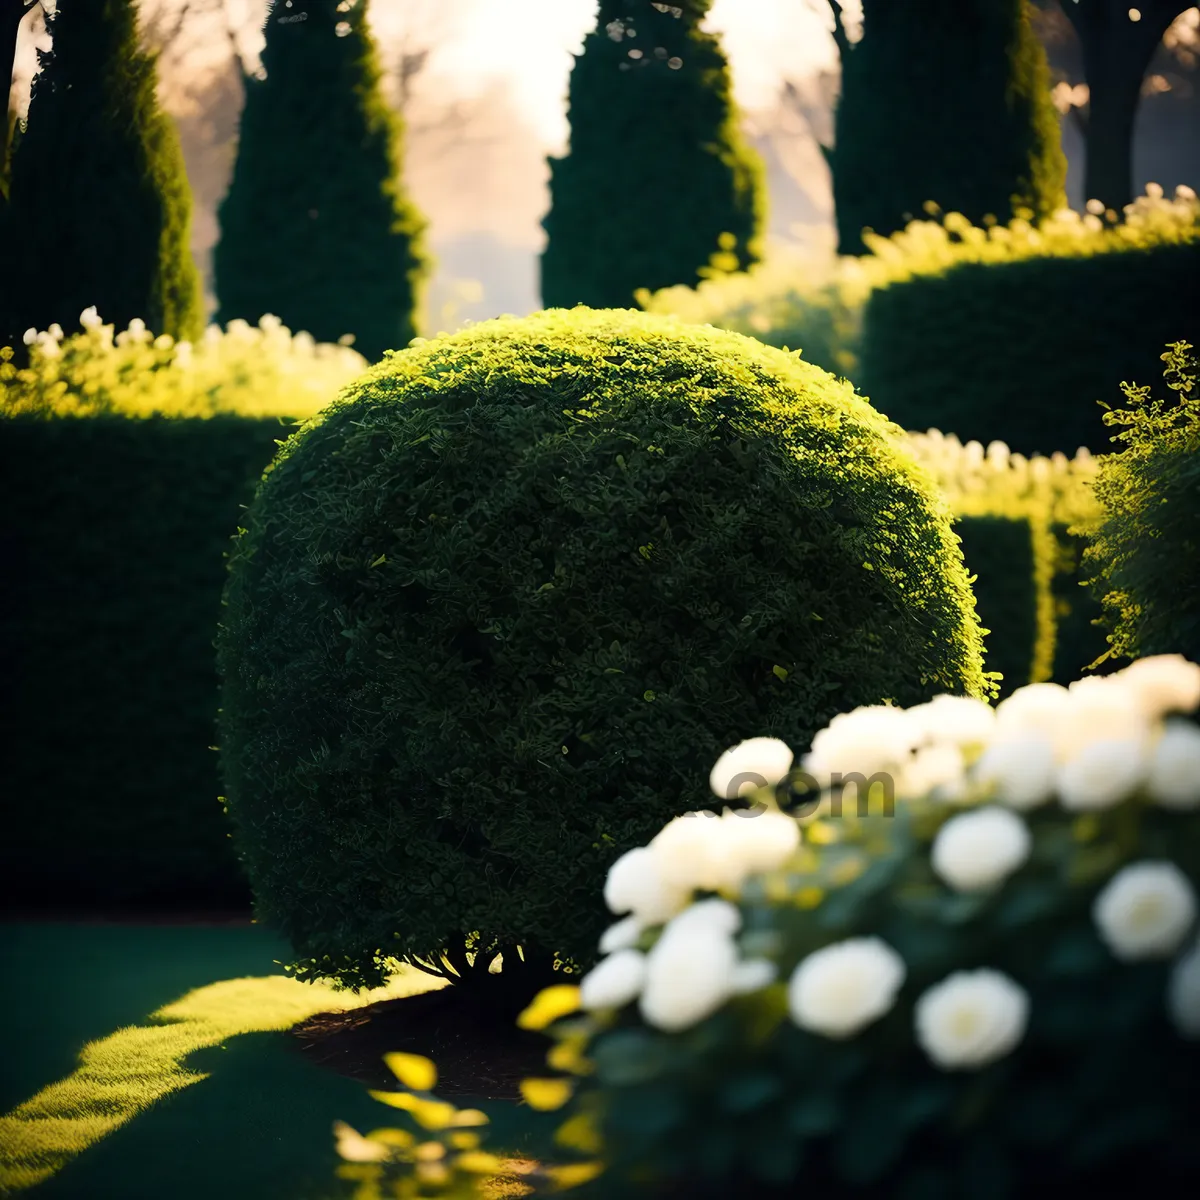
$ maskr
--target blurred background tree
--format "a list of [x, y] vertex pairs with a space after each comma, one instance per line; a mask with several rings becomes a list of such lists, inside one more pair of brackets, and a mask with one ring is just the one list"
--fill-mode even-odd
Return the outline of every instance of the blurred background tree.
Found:
[[279, 316], [287, 326], [329, 343], [351, 334], [358, 352], [373, 361], [389, 349], [403, 349], [417, 332], [423, 285], [429, 266], [423, 246], [424, 224], [401, 182], [403, 124], [382, 97], [380, 60], [367, 21], [367, 0], [317, 0], [293, 11], [292, 0], [275, 0], [267, 14], [261, 78], [247, 78], [237, 157], [229, 190], [219, 209], [221, 235], [213, 256], [219, 324], [238, 317], [255, 324], [265, 312]]
[[[1083, 140], [1082, 201], [1095, 201], [1104, 209], [1119, 215], [1139, 189], [1135, 181], [1135, 131], [1140, 111], [1150, 99], [1172, 94], [1170, 109], [1149, 103], [1160, 127], [1167, 118], [1189, 133], [1192, 157], [1200, 146], [1194, 75], [1200, 43], [1200, 11], [1185, 0], [1137, 0], [1136, 7], [1125, 0], [1039, 0], [1039, 32], [1049, 49], [1057, 78], [1054, 93], [1059, 110], [1070, 115]], [[1169, 189], [1184, 177], [1155, 179]], [[1184, 154], [1172, 156], [1183, 167]], [[1187, 109], [1176, 120], [1176, 110]]]
[[[33, 86], [27, 122], [15, 130], [11, 145], [7, 203], [0, 214], [0, 260], [4, 265], [4, 286], [0, 294], [0, 344], [20, 344], [23, 330], [59, 324], [66, 330], [78, 328], [80, 312], [92, 305], [121, 328], [138, 317], [153, 331], [186, 340], [198, 336], [204, 324], [199, 277], [189, 248], [192, 199], [176, 128], [156, 102], [156, 57], [139, 47], [137, 10], [133, 0], [93, 0], [86, 4], [69, 4], [50, 19], [54, 47], [41, 52], [41, 69]], [[10, 4], [5, 29], [14, 30], [15, 7]]]
[[1028, 0], [929, 0], [919, 5], [897, 5], [887, 0], [863, 0], [861, 38], [852, 42], [840, 0], [829, 0], [842, 67], [841, 93], [835, 109], [834, 145], [827, 152], [832, 174], [840, 254], [863, 254], [863, 228], [888, 236], [924, 214], [927, 203], [961, 213], [977, 224], [989, 216], [1004, 224], [1023, 211], [1036, 220], [1065, 205], [1066, 159], [1062, 152], [1045, 54], [1031, 27]]
[[541, 261], [542, 301], [548, 307], [630, 307], [636, 290], [697, 283], [715, 257], [722, 270], [742, 270], [759, 259], [766, 201], [762, 162], [744, 140], [733, 99], [730, 73], [719, 37], [701, 28], [712, 0], [683, 0], [675, 5], [646, 0], [601, 0], [596, 28], [588, 34], [570, 75], [568, 103], [571, 126], [569, 152], [550, 161], [550, 208], [543, 222], [548, 239]]

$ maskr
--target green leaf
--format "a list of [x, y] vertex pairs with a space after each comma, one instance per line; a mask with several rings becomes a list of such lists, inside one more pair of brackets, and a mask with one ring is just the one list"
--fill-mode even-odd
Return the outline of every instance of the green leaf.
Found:
[[832, 1093], [822, 1091], [806, 1096], [789, 1106], [786, 1117], [786, 1126], [800, 1137], [809, 1138], [824, 1135], [836, 1128], [839, 1121], [840, 1111], [835, 1097]]
[[841, 1177], [851, 1184], [865, 1184], [879, 1180], [900, 1159], [907, 1141], [907, 1130], [903, 1123], [895, 1119], [895, 1104], [898, 1090], [895, 1085], [878, 1085], [868, 1093], [864, 1104], [856, 1109], [842, 1127], [833, 1147], [834, 1164]]
[[607, 1086], [622, 1087], [650, 1081], [659, 1076], [667, 1064], [668, 1055], [661, 1039], [643, 1030], [632, 1029], [614, 1031], [599, 1040], [592, 1055], [598, 1080]]
[[790, 673], [784, 668], [778, 665], [774, 665], [772, 669], [774, 675], [782, 681], [786, 681]]
[[721, 1089], [719, 1101], [721, 1108], [728, 1112], [738, 1114], [749, 1112], [766, 1104], [776, 1098], [782, 1090], [782, 1084], [777, 1075], [763, 1071], [735, 1077], [726, 1083]]

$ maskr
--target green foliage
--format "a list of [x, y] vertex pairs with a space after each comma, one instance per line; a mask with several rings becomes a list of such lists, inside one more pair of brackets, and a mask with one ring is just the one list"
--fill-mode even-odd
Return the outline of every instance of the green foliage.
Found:
[[717, 35], [700, 29], [712, 0], [687, 0], [673, 7], [644, 0], [601, 0], [596, 28], [587, 37], [571, 74], [568, 102], [571, 128], [569, 153], [550, 162], [550, 208], [544, 222], [548, 240], [541, 262], [542, 298], [545, 306], [627, 307], [638, 289], [696, 284], [710, 270], [741, 270], [758, 259], [766, 204], [763, 166], [740, 132], [728, 66]]
[[3, 544], [11, 586], [0, 622], [8, 695], [6, 784], [13, 803], [0, 852], [0, 897], [22, 907], [90, 904], [192, 907], [243, 904], [248, 897], [220, 809], [214, 737], [217, 687], [213, 647], [228, 540], [287, 427], [281, 415], [307, 416], [321, 407], [313, 386], [325, 383], [324, 401], [366, 363], [345, 347], [315, 348], [279, 329], [212, 331], [193, 350], [135, 329], [113, 337], [112, 327], [92, 323], [87, 331], [61, 342], [45, 333], [30, 345], [31, 366], [18, 372], [0, 349], [0, 501], [6, 514]]
[[1104, 635], [1096, 625], [1100, 610], [1083, 589], [1080, 564], [1087, 531], [1098, 522], [1101, 510], [1093, 490], [1097, 461], [1083, 449], [1070, 461], [1062, 453], [1028, 458], [995, 441], [985, 450], [977, 441], [963, 445], [958, 438], [935, 431], [909, 435], [908, 442], [919, 461], [931, 472], [955, 517], [982, 624], [985, 631], [985, 667], [1003, 674], [1002, 695], [1028, 683], [1051, 680], [1065, 684], [1079, 677], [1104, 650]]
[[1000, 674], [1003, 684], [1002, 695], [1032, 680], [1040, 673], [1035, 668], [1035, 658], [1040, 659], [1038, 616], [1034, 532], [1028, 519], [994, 515], [964, 516], [955, 523], [968, 567], [972, 574], [977, 611], [985, 636], [985, 668]]
[[693, 288], [681, 284], [654, 292], [641, 288], [635, 296], [642, 309], [755, 337], [765, 344], [801, 353], [807, 361], [842, 378], [855, 379], [858, 372], [862, 308], [870, 289], [854, 259], [821, 262], [794, 250], [776, 248], [766, 259], [741, 272], [713, 274]]
[[247, 79], [237, 159], [228, 193], [220, 208], [221, 237], [213, 253], [221, 323], [237, 317], [255, 322], [265, 313], [275, 313], [291, 328], [308, 330], [318, 341], [332, 343], [350, 334], [363, 355], [374, 362], [388, 349], [404, 348], [415, 334], [427, 264], [424, 248], [424, 223], [405, 193], [401, 180], [402, 125], [382, 99], [377, 51], [367, 23], [367, 0], [320, 0], [306, 5], [303, 21], [276, 2], [268, 13], [262, 59], [265, 79]]
[[234, 551], [218, 648], [225, 682], [220, 742], [227, 791], [262, 916], [291, 938], [306, 974], [362, 983], [379, 978], [378, 952], [436, 960], [476, 931], [480, 952], [501, 942], [585, 959], [597, 936], [596, 881], [613, 858], [676, 810], [712, 803], [694, 767], [746, 728], [812, 732], [843, 704], [983, 690], [978, 633], [962, 561], [929, 480], [895, 441], [896, 431], [848, 388], [808, 364], [747, 339], [638, 313], [577, 310], [489, 322], [387, 358], [288, 443], [263, 482]]
[[1162, 357], [1166, 384], [1174, 396], [1166, 400], [1151, 398], [1149, 386], [1121, 385], [1129, 407], [1105, 412], [1107, 425], [1120, 428], [1113, 440], [1125, 444], [1102, 460], [1095, 490], [1107, 511], [1084, 556], [1093, 590], [1102, 601], [1112, 630], [1109, 653], [1123, 658], [1177, 651], [1194, 660], [1200, 657], [1200, 390], [1197, 386], [1197, 360], [1190, 342], [1175, 342]]
[[861, 388], [893, 419], [906, 426], [951, 429], [964, 438], [1002, 438], [1023, 453], [1102, 447], [1105, 438], [1096, 403], [1117, 380], [1145, 376], [1159, 347], [1181, 331], [1200, 330], [1200, 292], [1194, 283], [1200, 271], [1200, 221], [1194, 221], [1184, 238], [1155, 246], [1113, 245], [1115, 252], [1069, 257], [1047, 256], [988, 266], [965, 263], [941, 275], [927, 275], [874, 291], [864, 310]]
[[[643, 308], [752, 335], [770, 345], [800, 349], [808, 360], [851, 380], [887, 414], [912, 430], [937, 426], [969, 440], [1005, 439], [1017, 450], [1049, 452], [1104, 444], [1093, 402], [1119, 378], [1136, 377], [1139, 358], [1197, 320], [1191, 274], [1200, 245], [1200, 205], [1186, 188], [1169, 201], [1153, 190], [1130, 208], [1123, 225], [1107, 229], [1099, 218], [1064, 210], [1035, 228], [1022, 219], [989, 228], [973, 226], [958, 213], [915, 223], [889, 238], [867, 236], [871, 255], [822, 263], [782, 249], [746, 273], [717, 276], [692, 289], [677, 287], [638, 296]], [[864, 331], [864, 308], [874, 316]]]
[[119, 334], [91, 309], [82, 314], [84, 331], [66, 338], [60, 329], [39, 333], [28, 340], [29, 365], [18, 369], [8, 359], [0, 369], [4, 384], [3, 415], [165, 417], [205, 417], [226, 413], [248, 418], [313, 416], [344, 385], [368, 366], [363, 357], [347, 346], [316, 344], [307, 333], [292, 334], [275, 316], [264, 315], [257, 328], [235, 319], [225, 331], [210, 325], [198, 343], [176, 342], [168, 335], [152, 336], [139, 319]]
[[1065, 204], [1066, 160], [1060, 145], [1058, 115], [1051, 100], [1049, 71], [1044, 50], [1031, 28], [1028, 0], [929, 0], [918, 6], [898, 5], [888, 0], [864, 0], [862, 40], [842, 47], [842, 88], [835, 115], [835, 146], [829, 155], [841, 254], [864, 254], [863, 229], [887, 236], [903, 228], [932, 203], [975, 221], [1048, 218]]
[[[940, 801], [906, 800], [891, 814], [831, 813], [828, 799], [806, 822], [805, 844], [781, 869], [749, 879], [735, 899], [742, 918], [737, 944], [743, 960], [767, 957], [777, 968], [777, 982], [725, 1001], [713, 1014], [677, 1032], [663, 1032], [641, 1018], [637, 1006], [568, 1015], [551, 1028], [559, 1046], [580, 1057], [576, 1095], [562, 1113], [564, 1130], [585, 1126], [603, 1149], [608, 1187], [597, 1195], [725, 1196], [739, 1194], [794, 1195], [798, 1184], [817, 1195], [1050, 1197], [1098, 1183], [1175, 1191], [1200, 1165], [1192, 1129], [1200, 1112], [1195, 1084], [1200, 1047], [1166, 1019], [1170, 953], [1120, 961], [1101, 938], [1094, 915], [1096, 898], [1119, 869], [1134, 862], [1169, 861], [1194, 884], [1200, 877], [1200, 811], [1167, 811], [1139, 792], [1102, 811], [1079, 813], [1053, 803], [1023, 815], [1031, 838], [1029, 854], [1000, 884], [971, 892], [953, 890], [932, 867], [930, 846], [957, 806]], [[1002, 971], [1028, 994], [1029, 1020], [1014, 1049], [976, 1067], [938, 1068], [919, 1045], [913, 1009], [924, 992], [961, 970]], [[842, 1038], [810, 1032], [798, 1024], [788, 982], [799, 963], [826, 945], [863, 937], [880, 939], [903, 960], [906, 975], [895, 999], [877, 1018]], [[848, 1005], [864, 984], [850, 975], [839, 994]], [[653, 957], [656, 932], [645, 930], [637, 945]], [[961, 805], [967, 812], [987, 796], [977, 791]]]
[[8, 204], [0, 207], [0, 256], [5, 284], [0, 296], [0, 345], [18, 346], [27, 328], [47, 329], [53, 322], [72, 329], [81, 310], [94, 303], [123, 327], [134, 318], [144, 319], [152, 331], [183, 339], [199, 335], [204, 322], [199, 276], [190, 253], [191, 196], [176, 130], [156, 101], [155, 59], [139, 49], [134, 0], [94, 0], [88, 3], [68, 3], [49, 21], [54, 44], [35, 79], [27, 123], [14, 137]]

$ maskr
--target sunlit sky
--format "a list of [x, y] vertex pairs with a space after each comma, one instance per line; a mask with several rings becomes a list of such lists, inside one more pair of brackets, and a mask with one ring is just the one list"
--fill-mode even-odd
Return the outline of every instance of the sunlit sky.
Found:
[[[453, 32], [438, 53], [437, 67], [462, 79], [500, 76], [510, 81], [521, 104], [548, 145], [560, 145], [567, 129], [563, 102], [572, 53], [579, 50], [584, 34], [595, 22], [596, 0], [442, 0], [443, 9], [453, 12]], [[805, 0], [715, 0], [709, 27], [722, 32], [733, 66], [738, 102], [750, 108], [770, 103], [783, 76], [797, 77], [835, 62], [835, 50], [820, 6], [807, 4]], [[384, 37], [393, 20], [403, 21], [403, 0], [373, 0], [374, 21]]]
[[[371, 20], [384, 49], [407, 35], [437, 47], [428, 64], [429, 73], [442, 76], [453, 92], [481, 91], [498, 80], [509, 85], [515, 100], [548, 149], [561, 148], [568, 132], [564, 101], [572, 57], [596, 19], [596, 0], [371, 0]], [[798, 79], [837, 62], [826, 0], [714, 0], [708, 26], [722, 34], [732, 66], [736, 99], [747, 110], [771, 104], [783, 78]], [[253, 57], [261, 45], [261, 18], [267, 0], [224, 0], [234, 23], [243, 25], [241, 41], [245, 54]], [[200, 41], [189, 46], [190, 68], [227, 53], [228, 42], [216, 26], [209, 24], [189, 27]], [[34, 62], [33, 46], [26, 38], [19, 54], [17, 77], [31, 73]], [[175, 8], [182, 0], [141, 0], [144, 8]], [[846, 0], [844, 6], [851, 17], [861, 9], [858, 0]]]

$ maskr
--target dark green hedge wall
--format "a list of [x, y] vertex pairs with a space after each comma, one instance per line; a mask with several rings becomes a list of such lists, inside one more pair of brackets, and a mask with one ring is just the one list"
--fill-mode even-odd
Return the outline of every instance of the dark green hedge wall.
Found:
[[207, 419], [15, 418], [0, 420], [0, 503], [5, 513], [0, 651], [3, 655], [7, 796], [4, 835], [0, 840], [0, 903], [11, 909], [95, 906], [248, 907], [248, 897], [220, 803], [214, 725], [218, 700], [213, 643], [224, 580], [224, 555], [254, 487], [288, 428], [277, 421], [226, 416]]
[[1001, 695], [1005, 695], [1030, 682], [1038, 632], [1036, 586], [1034, 576], [1034, 551], [1029, 520], [1000, 516], [972, 516], [958, 519], [955, 524], [969, 573], [976, 577], [973, 586], [980, 625], [989, 632], [984, 634], [985, 671], [1002, 673]]
[[1020, 453], [1072, 452], [1081, 445], [1099, 453], [1108, 449], [1111, 432], [1104, 427], [1099, 401], [1111, 399], [1115, 381], [1150, 378], [1159, 374], [1162, 345], [1183, 337], [1200, 344], [1200, 242], [1069, 258], [1051, 257], [990, 264], [964, 264], [939, 275], [920, 276], [874, 291], [865, 308], [859, 387], [880, 411], [907, 429], [936, 428], [985, 443], [998, 438]]

